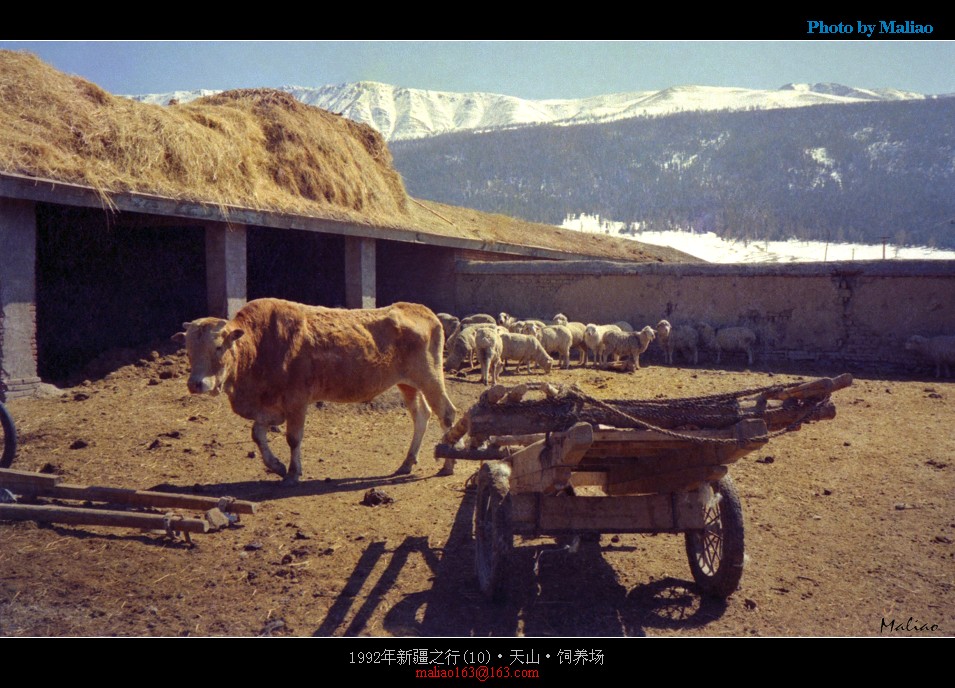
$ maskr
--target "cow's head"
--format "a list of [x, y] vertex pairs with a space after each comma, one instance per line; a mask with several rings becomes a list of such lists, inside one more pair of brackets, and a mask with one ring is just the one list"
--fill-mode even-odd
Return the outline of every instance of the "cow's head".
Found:
[[220, 391], [225, 373], [224, 358], [232, 346], [244, 333], [240, 328], [226, 330], [227, 321], [219, 318], [202, 318], [194, 321], [182, 323], [185, 331], [173, 335], [172, 340], [185, 344], [190, 362], [191, 370], [187, 385], [192, 394], [210, 393], [216, 394]]

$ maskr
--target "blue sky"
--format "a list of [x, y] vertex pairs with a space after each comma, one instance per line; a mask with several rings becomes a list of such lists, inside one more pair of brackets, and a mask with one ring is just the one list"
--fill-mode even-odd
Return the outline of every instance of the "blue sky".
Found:
[[955, 93], [955, 41], [804, 40], [780, 41], [134, 41], [0, 41], [0, 49], [30, 50], [59, 70], [86, 78], [111, 92], [127, 95], [197, 89], [221, 89], [294, 85], [311, 87], [371, 79], [404, 87], [451, 91], [484, 91], [534, 99], [583, 97], [610, 93], [653, 90], [679, 85], [732, 86], [770, 90], [791, 82], [834, 82], [865, 88], [893, 88], [929, 94]]

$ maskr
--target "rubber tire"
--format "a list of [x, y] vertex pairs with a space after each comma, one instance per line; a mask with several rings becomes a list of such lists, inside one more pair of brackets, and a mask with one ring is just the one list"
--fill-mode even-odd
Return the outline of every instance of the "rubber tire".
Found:
[[17, 438], [16, 429], [12, 418], [4, 405], [0, 402], [0, 427], [2, 427], [2, 437], [3, 441], [2, 454], [0, 457], [0, 468], [9, 468], [11, 465], [15, 456], [17, 447]]
[[737, 590], [743, 573], [745, 553], [742, 507], [735, 487], [729, 476], [725, 476], [719, 481], [712, 484], [714, 491], [722, 497], [706, 514], [707, 525], [706, 529], [686, 531], [685, 536], [686, 552], [693, 577], [705, 596], [727, 598]]
[[485, 462], [478, 472], [474, 524], [475, 550], [475, 566], [479, 587], [483, 595], [491, 601], [501, 601], [504, 597], [508, 560], [513, 547], [513, 527], [511, 517], [511, 499], [509, 489], [509, 471], [505, 464], [498, 462]]

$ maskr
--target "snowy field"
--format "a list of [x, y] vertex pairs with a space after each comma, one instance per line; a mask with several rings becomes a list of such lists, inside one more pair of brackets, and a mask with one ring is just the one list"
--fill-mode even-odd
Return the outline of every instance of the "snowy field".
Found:
[[580, 214], [567, 217], [560, 227], [586, 232], [605, 234], [627, 238], [654, 245], [668, 246], [707, 261], [717, 263], [812, 262], [891, 259], [913, 260], [919, 259], [955, 260], [955, 251], [909, 246], [828, 243], [816, 241], [755, 241], [741, 242], [724, 240], [712, 232], [698, 233], [687, 231], [646, 231], [633, 234], [619, 234], [619, 230], [625, 227], [625, 223], [606, 221], [595, 215]]

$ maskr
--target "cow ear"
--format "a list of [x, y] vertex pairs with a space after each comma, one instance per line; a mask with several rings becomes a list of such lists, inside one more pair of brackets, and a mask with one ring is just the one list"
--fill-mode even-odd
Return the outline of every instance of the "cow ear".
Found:
[[240, 329], [234, 329], [227, 334], [223, 341], [223, 347], [227, 348], [234, 342], [240, 338], [244, 335], [244, 331]]
[[186, 330], [188, 330], [189, 327], [192, 323], [190, 321], [186, 321], [182, 323], [182, 327]]
[[181, 344], [184, 344], [186, 341], [186, 332], [179, 332], [171, 336], [171, 340]]

